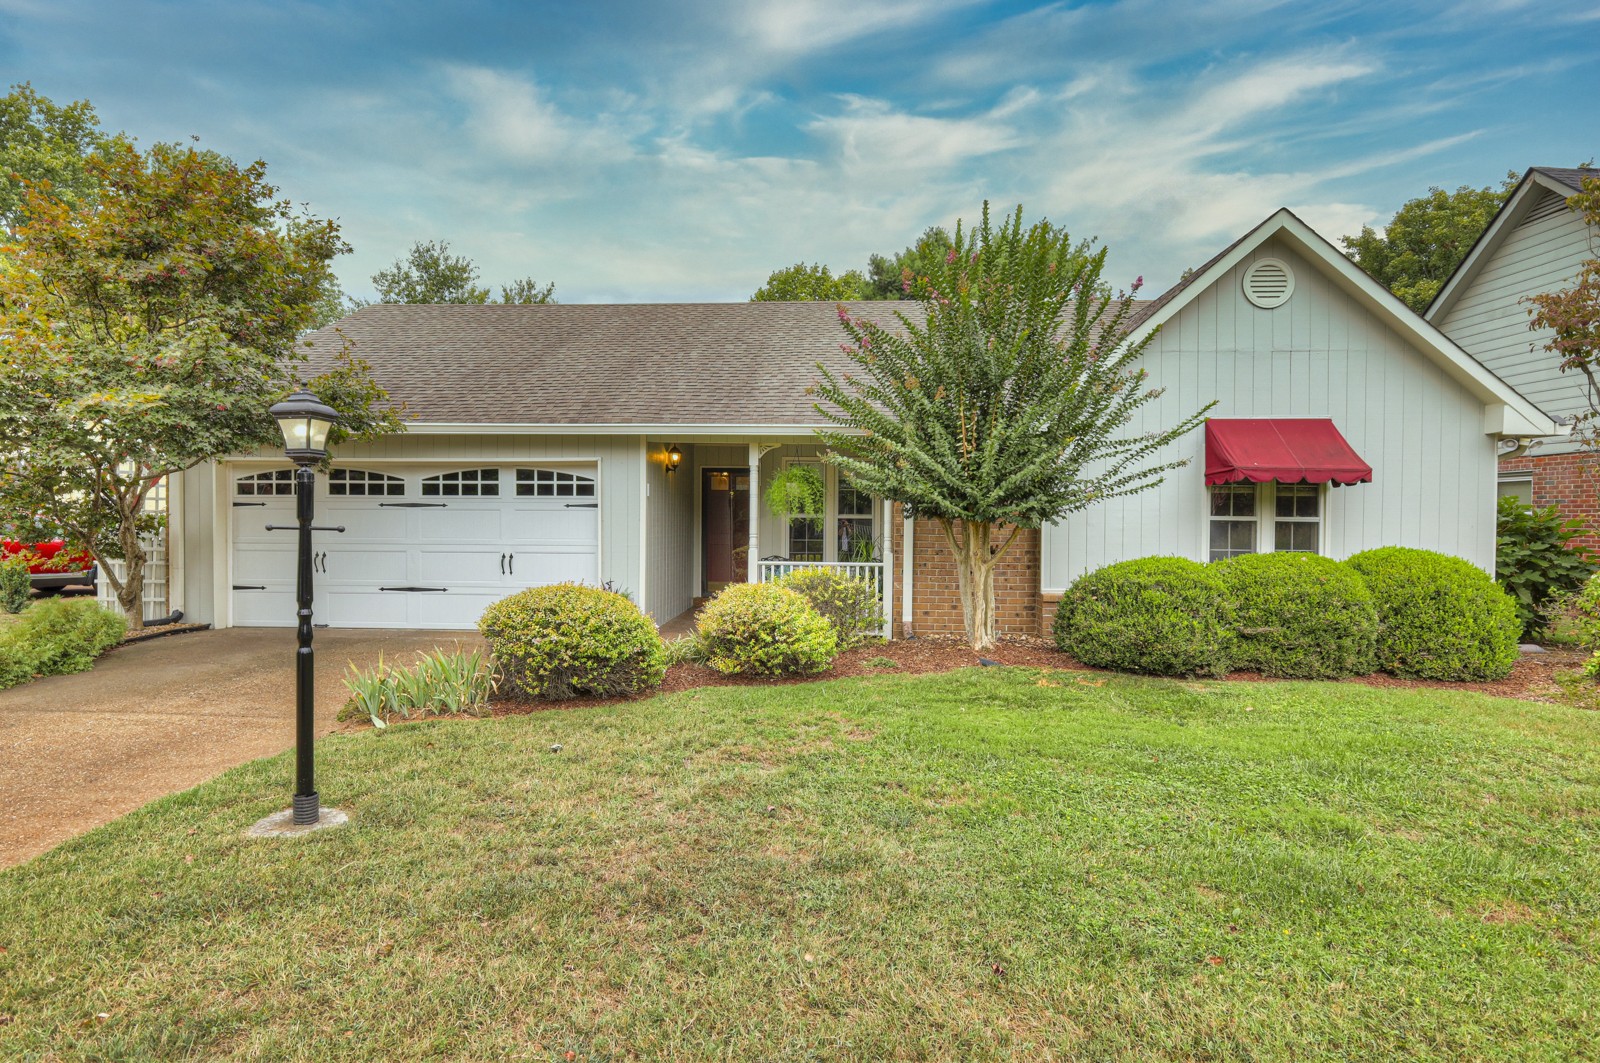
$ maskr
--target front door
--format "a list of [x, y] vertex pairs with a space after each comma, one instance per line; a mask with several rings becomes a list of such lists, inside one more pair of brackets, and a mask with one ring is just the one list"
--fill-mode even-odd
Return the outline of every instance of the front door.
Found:
[[748, 468], [703, 470], [702, 495], [702, 520], [704, 555], [704, 592], [714, 595], [731, 583], [747, 582], [749, 567], [749, 500], [750, 480]]

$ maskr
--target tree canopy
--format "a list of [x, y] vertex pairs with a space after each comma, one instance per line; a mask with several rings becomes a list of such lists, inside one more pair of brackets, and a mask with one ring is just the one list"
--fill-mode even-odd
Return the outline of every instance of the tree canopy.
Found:
[[[100, 557], [126, 560], [127, 577], [103, 570], [136, 627], [145, 554], [139, 536], [159, 526], [163, 515], [147, 512], [146, 498], [163, 477], [228, 454], [282, 446], [268, 407], [298, 385], [307, 352], [295, 340], [310, 324], [335, 256], [347, 250], [336, 225], [295, 211], [266, 180], [264, 162], [241, 167], [221, 156], [189, 146], [158, 144], [145, 153], [118, 141], [87, 161], [96, 193], [74, 204], [32, 188], [0, 271], [0, 366], [8, 386], [0, 390], [0, 453], [11, 455], [0, 473], [0, 509], [40, 515]], [[372, 435], [399, 428], [400, 411], [390, 409], [366, 367], [347, 352], [308, 385], [341, 414], [341, 436]]]
[[1452, 193], [1436, 187], [1402, 205], [1381, 233], [1365, 225], [1359, 234], [1340, 238], [1347, 256], [1419, 314], [1423, 312], [1475, 243], [1518, 182], [1519, 175], [1511, 171], [1499, 188], [1462, 186]]
[[918, 285], [924, 322], [895, 311], [896, 328], [839, 310], [851, 371], [839, 375], [820, 366], [816, 409], [837, 428], [818, 432], [833, 461], [860, 490], [902, 503], [918, 517], [937, 520], [956, 559], [967, 632], [975, 648], [986, 649], [995, 641], [993, 571], [1023, 528], [1035, 528], [1096, 503], [1153, 486], [1182, 461], [1163, 460], [1158, 451], [1200, 423], [1204, 410], [1144, 430], [1131, 427], [1137, 413], [1161, 392], [1146, 387], [1146, 372], [1134, 365], [1150, 340], [1129, 341], [1130, 298], [1112, 296], [1101, 281], [1106, 249], [1084, 256], [1066, 232], [1043, 221], [1024, 227], [1021, 207], [996, 228], [986, 203], [980, 222], [969, 231], [958, 223], [949, 248]]
[[[926, 280], [940, 270], [954, 240], [943, 226], [929, 226], [913, 244], [894, 254], [870, 254], [866, 272], [852, 269], [835, 276], [827, 265], [800, 263], [771, 273], [766, 284], [751, 297], [751, 301], [917, 300], [923, 297]], [[1093, 254], [1095, 240], [1071, 241], [1065, 232], [1044, 219], [1040, 222], [1053, 237], [1051, 254], [1059, 270], [1075, 269]]]
[[827, 265], [802, 263], [772, 272], [765, 284], [751, 296], [750, 301], [829, 301], [871, 299], [866, 278], [858, 271], [852, 270], [835, 277]]
[[93, 196], [95, 184], [87, 164], [120, 139], [103, 133], [91, 103], [83, 99], [60, 107], [34, 90], [29, 83], [21, 83], [0, 100], [0, 227], [10, 231], [20, 222], [29, 186], [39, 195], [73, 204]]
[[[378, 302], [388, 304], [484, 304], [491, 301], [491, 288], [479, 283], [479, 269], [470, 258], [451, 254], [448, 241], [416, 241], [409, 251], [388, 268], [373, 275], [371, 279], [378, 295]], [[555, 302], [553, 284], [540, 285], [531, 278], [522, 278], [500, 287], [502, 303], [530, 304]]]

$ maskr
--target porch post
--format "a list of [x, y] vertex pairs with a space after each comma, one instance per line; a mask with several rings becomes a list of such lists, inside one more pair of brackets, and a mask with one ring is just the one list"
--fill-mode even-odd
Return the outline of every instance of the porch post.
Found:
[[764, 449], [760, 444], [752, 442], [748, 445], [749, 485], [748, 504], [749, 508], [748, 525], [747, 582], [758, 582], [759, 549], [760, 487], [760, 469], [761, 459]]

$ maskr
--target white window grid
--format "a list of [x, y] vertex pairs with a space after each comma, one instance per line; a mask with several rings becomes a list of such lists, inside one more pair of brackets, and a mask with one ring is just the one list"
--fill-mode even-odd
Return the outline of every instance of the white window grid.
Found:
[[335, 469], [329, 473], [328, 492], [330, 496], [358, 497], [363, 496], [404, 497], [406, 486], [403, 478], [375, 471], [356, 469]]
[[263, 496], [292, 496], [295, 492], [295, 471], [291, 469], [276, 469], [242, 476], [235, 479], [235, 495], [240, 497]]
[[1262, 483], [1234, 483], [1208, 486], [1207, 559], [1214, 561], [1249, 553], [1268, 552], [1294, 552], [1323, 553], [1326, 485], [1270, 482]]
[[574, 473], [557, 470], [518, 468], [516, 472], [515, 494], [520, 497], [579, 497], [590, 498], [595, 496], [595, 482], [593, 478]]
[[499, 470], [495, 468], [479, 468], [438, 474], [424, 478], [421, 482], [421, 494], [425, 497], [499, 497]]

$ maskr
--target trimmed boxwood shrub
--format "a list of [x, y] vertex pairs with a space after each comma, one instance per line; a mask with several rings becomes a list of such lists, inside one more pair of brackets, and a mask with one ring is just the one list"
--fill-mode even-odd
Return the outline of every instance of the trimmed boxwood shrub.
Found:
[[698, 622], [698, 642], [708, 664], [722, 673], [773, 676], [814, 674], [829, 668], [839, 648], [834, 625], [816, 611], [801, 594], [775, 583], [733, 584], [714, 597], [702, 610]]
[[479, 622], [506, 689], [535, 700], [561, 700], [584, 695], [615, 696], [634, 694], [660, 684], [666, 672], [665, 648], [654, 623], [621, 593], [578, 584], [565, 583], [523, 590], [487, 607]]
[[36, 602], [23, 611], [16, 621], [0, 629], [0, 688], [17, 685], [34, 677], [76, 673], [90, 670], [95, 659], [120, 642], [126, 631], [127, 621], [120, 613], [105, 609], [90, 599], [47, 599]]
[[879, 591], [870, 580], [849, 576], [837, 570], [813, 567], [794, 570], [774, 581], [777, 585], [786, 587], [802, 595], [816, 611], [834, 625], [840, 650], [850, 648], [881, 632], [883, 617]]
[[1119, 562], [1082, 576], [1063, 597], [1052, 628], [1057, 646], [1087, 665], [1123, 671], [1162, 675], [1220, 675], [1228, 672], [1232, 658], [1233, 616], [1221, 578], [1212, 568], [1186, 558], [1153, 557]]
[[1456, 681], [1484, 681], [1507, 677], [1516, 661], [1521, 627], [1514, 601], [1486, 573], [1462, 559], [1431, 551], [1399, 547], [1385, 547], [1356, 554], [1345, 562], [1365, 579], [1378, 612], [1377, 659], [1380, 668], [1400, 677]]
[[1377, 613], [1372, 596], [1359, 573], [1336, 561], [1315, 554], [1282, 552], [1243, 555], [1214, 564], [1235, 610], [1233, 667], [1282, 678], [1333, 679], [1376, 671]]

